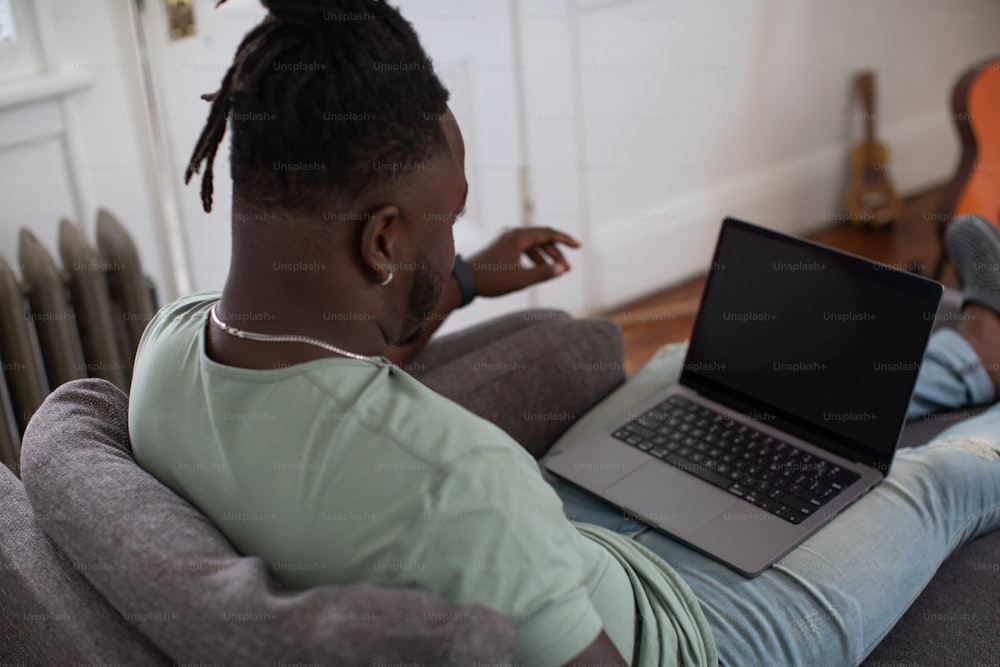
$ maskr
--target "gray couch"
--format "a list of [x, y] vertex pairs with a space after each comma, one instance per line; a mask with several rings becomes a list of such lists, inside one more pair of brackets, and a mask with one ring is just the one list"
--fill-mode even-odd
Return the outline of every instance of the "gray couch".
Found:
[[5, 663], [56, 665], [98, 663], [169, 665], [173, 662], [242, 665], [300, 662], [333, 665], [367, 665], [405, 661], [447, 665], [500, 662], [512, 649], [513, 633], [501, 615], [482, 607], [457, 607], [417, 590], [391, 590], [362, 585], [317, 588], [298, 592], [280, 590], [259, 558], [239, 556], [203, 515], [136, 465], [128, 447], [127, 396], [105, 380], [87, 379], [65, 384], [50, 395], [29, 425], [22, 451], [23, 487], [7, 469], [0, 470], [0, 561], [4, 570], [0, 579], [0, 653]]
[[[0, 658], [4, 663], [54, 665], [78, 663], [158, 664], [185, 663], [248, 665], [298, 662], [347, 666], [398, 662], [432, 665], [507, 664], [514, 634], [506, 621], [485, 607], [456, 607], [424, 592], [357, 585], [296, 591], [281, 590], [258, 558], [239, 556], [203, 515], [139, 468], [131, 457], [127, 434], [127, 397], [107, 382], [84, 379], [58, 388], [35, 415], [23, 440], [21, 481], [0, 468]], [[477, 329], [451, 344], [433, 348], [410, 369], [443, 392], [460, 391], [455, 397], [471, 409], [487, 413], [511, 431], [526, 427], [515, 417], [504, 424], [502, 408], [517, 406], [502, 375], [480, 372], [491, 360], [530, 360], [517, 380], [528, 389], [545, 386], [555, 410], [577, 415], [612, 390], [623, 378], [613, 369], [621, 357], [620, 336], [611, 324], [593, 321], [583, 324], [548, 317], [529, 322], [511, 317], [496, 330]], [[864, 664], [872, 667], [895, 665], [1000, 665], [995, 629], [1000, 588], [1000, 531], [967, 545], [947, 561], [908, 613]], [[567, 365], [579, 359], [609, 361], [607, 374], [588, 374], [585, 387]], [[906, 438], [921, 441], [947, 421], [930, 420], [909, 426]], [[560, 433], [518, 433], [522, 441], [550, 443]], [[448, 378], [469, 377], [461, 387]]]

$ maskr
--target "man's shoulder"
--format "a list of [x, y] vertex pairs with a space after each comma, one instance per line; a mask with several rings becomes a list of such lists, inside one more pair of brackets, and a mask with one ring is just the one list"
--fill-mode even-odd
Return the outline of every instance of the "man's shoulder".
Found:
[[214, 303], [218, 303], [221, 297], [221, 292], [205, 292], [188, 295], [177, 299], [162, 307], [154, 316], [145, 330], [143, 336], [143, 341], [163, 332], [166, 327], [182, 322], [194, 324], [204, 316]]
[[220, 295], [216, 292], [194, 294], [177, 299], [159, 310], [144, 330], [136, 355], [132, 390], [133, 396], [151, 383], [156, 384], [164, 381], [166, 377], [183, 376], [185, 370], [193, 370], [191, 364], [195, 362], [207, 313], [213, 304], [219, 301]]
[[[526, 452], [502, 429], [434, 391], [402, 370], [394, 369], [374, 382], [356, 378], [364, 382], [351, 404], [353, 415], [359, 426], [392, 441], [397, 448], [416, 458], [423, 459], [437, 468], [447, 468], [474, 453], [492, 452], [527, 456]], [[342, 378], [317, 372], [308, 374], [319, 389], [328, 395], [335, 395], [343, 391]]]
[[220, 300], [221, 294], [217, 292], [203, 292], [182, 297], [164, 306], [154, 315], [143, 332], [137, 351], [137, 361], [147, 354], [151, 347], [159, 347], [166, 340], [181, 338], [187, 342], [199, 336], [199, 330], [203, 325], [209, 309]]

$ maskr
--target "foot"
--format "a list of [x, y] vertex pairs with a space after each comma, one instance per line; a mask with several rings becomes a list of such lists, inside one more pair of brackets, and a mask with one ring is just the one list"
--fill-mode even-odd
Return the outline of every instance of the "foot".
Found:
[[979, 216], [967, 215], [954, 220], [947, 229], [945, 237], [945, 245], [959, 279], [963, 292], [966, 304], [973, 303], [985, 306], [995, 313], [1000, 313], [1000, 230]]

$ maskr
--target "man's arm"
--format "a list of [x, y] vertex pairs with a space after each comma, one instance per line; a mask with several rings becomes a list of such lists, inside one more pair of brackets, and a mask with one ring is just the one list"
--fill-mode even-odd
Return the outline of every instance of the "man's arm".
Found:
[[581, 653], [563, 667], [592, 667], [596, 665], [611, 667], [629, 667], [628, 662], [623, 658], [606, 633], [602, 630], [595, 640]]
[[[556, 277], [570, 270], [570, 265], [557, 246], [558, 242], [576, 249], [580, 244], [573, 238], [552, 228], [518, 228], [506, 232], [484, 249], [469, 259], [468, 263], [472, 273], [478, 295], [486, 297], [501, 296]], [[424, 335], [417, 341], [404, 347], [393, 347], [384, 355], [398, 365], [410, 361], [422, 348], [451, 312], [459, 307], [461, 300], [460, 289], [456, 278], [450, 275], [436, 309], [425, 322]], [[525, 266], [521, 264], [521, 256], [526, 256], [533, 265]]]

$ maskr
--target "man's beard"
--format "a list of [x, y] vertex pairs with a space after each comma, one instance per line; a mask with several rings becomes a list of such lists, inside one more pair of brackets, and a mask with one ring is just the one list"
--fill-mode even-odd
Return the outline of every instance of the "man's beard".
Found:
[[423, 337], [425, 330], [425, 323], [435, 311], [441, 298], [447, 277], [436, 274], [429, 268], [429, 264], [422, 255], [418, 255], [417, 260], [418, 268], [414, 275], [413, 282], [407, 306], [407, 316], [403, 336], [394, 344], [401, 347], [414, 343]]

